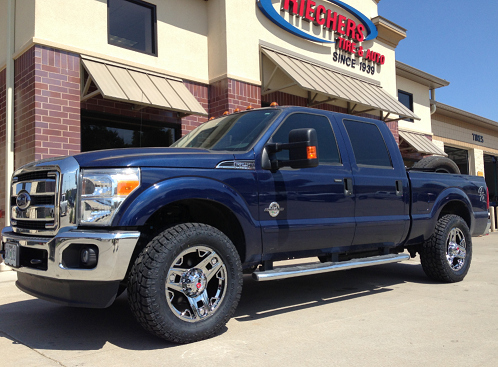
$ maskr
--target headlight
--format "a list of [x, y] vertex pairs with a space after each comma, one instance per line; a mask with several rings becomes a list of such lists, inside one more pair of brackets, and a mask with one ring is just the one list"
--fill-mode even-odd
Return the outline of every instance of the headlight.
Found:
[[140, 172], [138, 168], [127, 168], [125, 169], [82, 170], [82, 177], [80, 211], [80, 217], [79, 224], [86, 225], [91, 225], [106, 226], [110, 225], [115, 214], [122, 203], [130, 193], [131, 193], [140, 186]]

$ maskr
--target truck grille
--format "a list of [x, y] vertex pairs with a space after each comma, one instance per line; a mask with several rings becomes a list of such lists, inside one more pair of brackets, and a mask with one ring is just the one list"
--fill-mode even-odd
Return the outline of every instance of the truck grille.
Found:
[[59, 173], [56, 171], [44, 171], [40, 170], [19, 174], [13, 178], [12, 186], [11, 207], [11, 224], [15, 232], [19, 232], [33, 234], [51, 234], [58, 229], [59, 213], [57, 199], [59, 180]]

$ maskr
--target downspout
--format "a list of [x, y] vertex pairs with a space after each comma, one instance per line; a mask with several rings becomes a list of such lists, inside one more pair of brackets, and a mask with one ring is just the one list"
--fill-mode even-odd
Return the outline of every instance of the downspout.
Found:
[[[430, 103], [430, 112], [432, 116], [435, 112], [436, 112], [437, 108], [436, 104], [434, 103]], [[430, 89], [431, 97], [430, 95], [431, 102], [433, 101], [435, 102], [435, 97], [436, 99], [435, 93], [435, 89]]]
[[16, 0], [8, 0], [7, 43], [6, 87], [6, 129], [5, 182], [5, 225], [10, 226], [10, 214], [11, 216], [10, 205], [11, 179], [14, 171], [14, 85], [14, 61], [13, 57], [15, 50], [15, 26]]

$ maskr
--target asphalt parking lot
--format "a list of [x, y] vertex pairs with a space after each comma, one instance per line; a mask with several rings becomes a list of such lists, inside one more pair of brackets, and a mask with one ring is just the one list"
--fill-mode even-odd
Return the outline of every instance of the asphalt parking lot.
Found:
[[259, 283], [246, 276], [242, 298], [236, 313], [221, 334], [212, 339], [188, 345], [173, 345], [148, 334], [134, 321], [124, 293], [110, 308], [101, 310], [69, 308], [36, 299], [21, 292], [15, 286], [16, 275], [12, 271], [0, 273], [0, 366], [9, 366], [191, 366], [196, 364], [226, 366], [464, 366], [497, 366], [498, 352], [498, 232], [487, 236], [473, 239], [474, 253], [470, 272], [464, 281], [456, 284], [437, 284], [425, 277], [417, 258], [400, 263], [271, 282]]

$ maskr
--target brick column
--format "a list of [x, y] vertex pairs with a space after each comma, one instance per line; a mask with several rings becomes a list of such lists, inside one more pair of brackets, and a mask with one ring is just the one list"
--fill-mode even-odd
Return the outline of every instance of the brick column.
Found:
[[35, 45], [18, 58], [15, 62], [15, 169], [34, 160], [75, 154], [80, 152], [80, 62], [79, 55], [47, 47]]
[[[210, 110], [209, 109], [209, 86], [204, 84], [197, 83], [189, 81], [184, 81], [184, 84], [206, 111]], [[182, 118], [182, 136], [187, 134], [203, 123], [209, 119], [206, 117], [194, 115], [191, 115], [186, 117]]]
[[80, 59], [79, 55], [46, 47], [36, 46], [35, 53], [35, 148], [35, 160], [59, 156], [71, 155], [79, 153], [81, 144], [80, 137]]
[[209, 117], [220, 117], [226, 111], [232, 114], [235, 109], [245, 110], [249, 106], [256, 108], [261, 107], [261, 87], [243, 82], [227, 78], [226, 78], [210, 85], [209, 90]]

